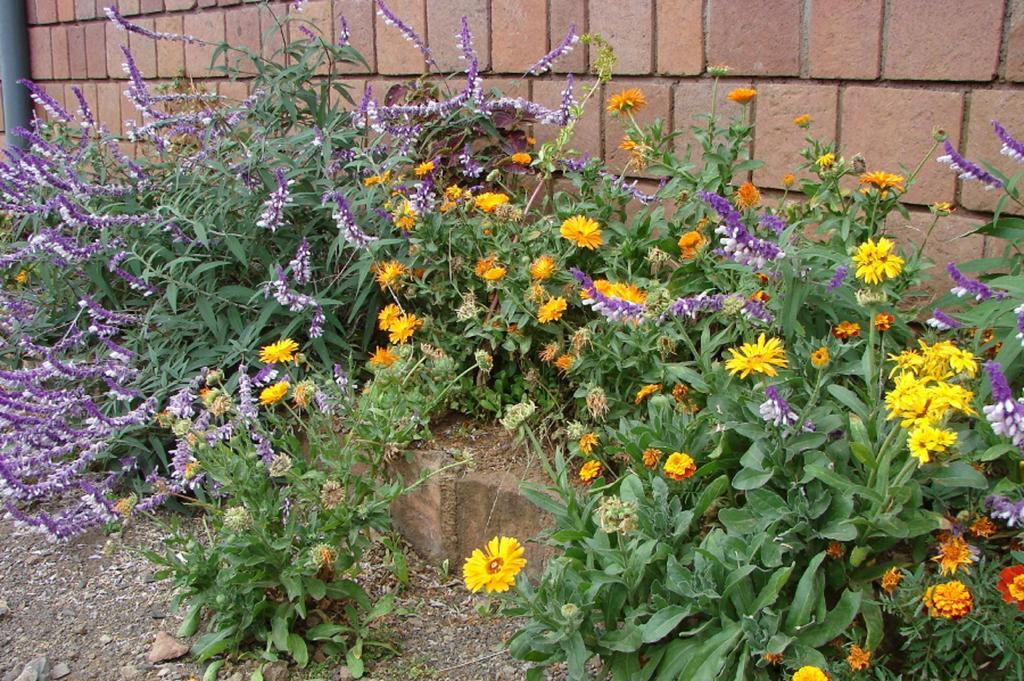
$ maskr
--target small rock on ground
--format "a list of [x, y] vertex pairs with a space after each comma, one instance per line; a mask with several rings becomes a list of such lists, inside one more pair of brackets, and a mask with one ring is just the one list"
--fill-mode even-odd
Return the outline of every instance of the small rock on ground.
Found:
[[176, 659], [185, 655], [190, 649], [188, 645], [179, 641], [164, 631], [158, 631], [147, 657], [148, 661], [153, 664]]

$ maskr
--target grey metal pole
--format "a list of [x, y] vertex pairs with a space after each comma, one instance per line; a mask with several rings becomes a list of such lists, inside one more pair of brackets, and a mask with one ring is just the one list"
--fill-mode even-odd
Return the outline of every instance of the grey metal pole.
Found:
[[0, 68], [0, 79], [3, 85], [3, 103], [7, 145], [24, 147], [27, 143], [21, 138], [8, 132], [17, 127], [28, 128], [32, 117], [32, 108], [27, 89], [16, 81], [30, 78], [27, 24], [24, 0], [0, 0]]

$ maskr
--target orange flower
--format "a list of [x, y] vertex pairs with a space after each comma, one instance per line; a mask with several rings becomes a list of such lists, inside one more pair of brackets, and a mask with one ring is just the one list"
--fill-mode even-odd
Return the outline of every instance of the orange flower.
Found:
[[376, 280], [382, 290], [391, 287], [398, 282], [398, 280], [409, 271], [404, 265], [397, 261], [391, 260], [378, 265], [374, 263], [373, 270]]
[[811, 121], [811, 116], [808, 114], [803, 114], [794, 118], [793, 121], [794, 125], [804, 128], [808, 127]]
[[753, 207], [759, 204], [761, 199], [760, 193], [754, 184], [748, 181], [743, 183], [739, 186], [734, 194], [734, 201], [736, 206], [742, 210]]
[[894, 321], [893, 315], [886, 313], [877, 313], [874, 318], [874, 324], [876, 329], [883, 332], [889, 330]]
[[958, 580], [952, 580], [929, 587], [922, 598], [924, 604], [928, 611], [929, 616], [953, 620], [962, 618], [973, 609], [973, 596], [966, 586]]
[[996, 534], [997, 528], [995, 524], [986, 516], [978, 516], [968, 530], [973, 536], [984, 539], [990, 538]]
[[862, 648], [855, 643], [851, 648], [846, 660], [852, 672], [856, 672], [868, 669], [870, 665], [871, 652]]
[[779, 665], [783, 662], [784, 657], [782, 653], [770, 652], [766, 652], [761, 656], [765, 662], [770, 665]]
[[661, 450], [654, 448], [646, 448], [642, 454], [642, 460], [645, 467], [649, 469], [654, 469], [658, 464], [662, 455]]
[[681, 258], [685, 260], [692, 259], [697, 253], [707, 242], [706, 238], [697, 230], [693, 230], [683, 234], [679, 239], [678, 244], [681, 254]]
[[749, 88], [737, 88], [728, 93], [727, 98], [731, 101], [742, 104], [749, 103], [757, 94], [755, 89]]
[[620, 142], [619, 149], [627, 151], [632, 151], [636, 149], [639, 145], [633, 140], [627, 136]]
[[860, 326], [858, 323], [846, 321], [842, 321], [832, 329], [832, 333], [835, 338], [842, 340], [860, 336]]
[[647, 384], [638, 391], [635, 396], [635, 404], [638, 405], [650, 396], [658, 392], [661, 388], [661, 384]]
[[673, 387], [672, 394], [673, 398], [678, 402], [684, 402], [687, 398], [689, 393], [689, 389], [686, 385], [682, 384], [677, 384]]
[[423, 321], [413, 314], [402, 314], [399, 318], [394, 321], [389, 329], [389, 342], [403, 344], [407, 343], [415, 331], [422, 326]]
[[554, 272], [556, 265], [555, 259], [547, 255], [543, 255], [534, 260], [530, 266], [529, 271], [531, 278], [538, 280], [543, 280], [551, 276]]
[[793, 185], [795, 181], [795, 177], [792, 173], [788, 173], [783, 176], [782, 181], [785, 187], [789, 187]]
[[1006, 603], [1015, 605], [1022, 611], [1024, 611], [1024, 565], [1015, 565], [1003, 569], [1000, 573], [1000, 577], [997, 587]]
[[646, 100], [642, 91], [638, 88], [630, 88], [609, 97], [607, 111], [620, 114], [638, 111], [646, 105]]
[[827, 348], [822, 346], [811, 353], [810, 358], [812, 365], [817, 368], [820, 368], [826, 365], [829, 361], [829, 352]]
[[591, 454], [599, 442], [599, 438], [597, 434], [592, 432], [587, 432], [579, 439], [578, 443], [580, 450], [586, 454]]
[[561, 236], [570, 241], [580, 248], [594, 250], [603, 244], [601, 229], [598, 223], [591, 218], [581, 215], [575, 215], [563, 221], [560, 230]]
[[758, 290], [750, 296], [750, 300], [763, 303], [770, 301], [770, 295], [766, 292], [762, 290]]
[[948, 537], [940, 543], [938, 554], [931, 559], [939, 564], [943, 575], [955, 575], [960, 568], [969, 571], [970, 563], [978, 561], [978, 550], [969, 545], [960, 535]]
[[482, 278], [487, 271], [497, 266], [498, 265], [497, 256], [492, 253], [485, 258], [479, 258], [474, 269], [476, 275]]
[[568, 354], [564, 354], [555, 359], [555, 366], [563, 373], [567, 373], [572, 367], [574, 363], [574, 357]]
[[881, 581], [881, 587], [889, 594], [893, 594], [903, 580], [903, 574], [897, 567], [893, 566], [888, 569], [883, 575]]
[[692, 457], [685, 453], [679, 452], [673, 452], [666, 461], [663, 468], [666, 476], [677, 481], [682, 481], [692, 476], [696, 471], [696, 466]]
[[492, 213], [500, 206], [509, 203], [509, 197], [502, 193], [497, 193], [487, 192], [479, 195], [474, 198], [475, 207], [485, 213]]
[[841, 543], [833, 541], [827, 547], [826, 553], [831, 559], [840, 560], [844, 557], [845, 553], [844, 549]]
[[904, 177], [902, 176], [882, 171], [872, 171], [870, 172], [862, 173], [859, 178], [860, 183], [872, 185], [881, 190], [886, 190], [892, 188], [902, 192], [904, 189]]
[[582, 465], [579, 472], [579, 477], [582, 482], [589, 483], [598, 477], [599, 477], [602, 472], [603, 466], [599, 461], [593, 460], [589, 460]]
[[505, 276], [507, 269], [501, 265], [489, 268], [483, 273], [482, 277], [485, 281], [494, 282], [501, 280]]
[[516, 164], [523, 165], [529, 165], [533, 159], [529, 153], [522, 152], [518, 152], [513, 154], [509, 158], [510, 161]]
[[560, 319], [562, 315], [567, 309], [567, 303], [564, 297], [554, 297], [539, 307], [538, 313], [538, 320], [542, 325]]
[[421, 177], [427, 175], [435, 169], [435, 165], [432, 159], [419, 164], [415, 167], [414, 172], [417, 177]]

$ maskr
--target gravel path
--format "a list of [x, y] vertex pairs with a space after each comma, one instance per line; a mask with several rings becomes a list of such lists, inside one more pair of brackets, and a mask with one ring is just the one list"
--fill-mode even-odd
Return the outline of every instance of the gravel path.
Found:
[[[12, 681], [27, 663], [46, 654], [52, 669], [66, 681], [133, 680], [185, 681], [191, 677], [202, 678], [202, 669], [185, 658], [153, 666], [146, 658], [158, 630], [173, 634], [179, 623], [179, 615], [169, 615], [169, 583], [153, 581], [150, 565], [136, 549], [158, 545], [162, 530], [153, 520], [140, 520], [109, 536], [98, 528], [66, 544], [51, 544], [42, 535], [20, 531], [9, 521], [0, 521], [0, 679]], [[489, 680], [523, 679], [526, 668], [503, 652], [503, 641], [516, 630], [516, 622], [478, 612], [487, 598], [468, 594], [459, 579], [456, 565], [449, 576], [410, 555], [410, 588], [398, 591], [398, 612], [382, 622], [404, 653], [372, 664], [364, 678], [390, 681], [426, 679]], [[333, 680], [344, 677], [342, 668], [324, 662], [304, 671], [292, 669], [276, 678]], [[398, 588], [389, 572], [378, 561], [366, 566], [369, 590], [376, 592]], [[247, 681], [254, 662], [241, 662], [221, 670], [220, 679]]]

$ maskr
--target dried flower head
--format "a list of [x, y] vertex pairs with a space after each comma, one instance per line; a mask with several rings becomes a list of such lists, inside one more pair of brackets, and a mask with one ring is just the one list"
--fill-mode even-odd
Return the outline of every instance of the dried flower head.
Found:
[[335, 480], [329, 479], [322, 486], [320, 492], [320, 501], [323, 508], [330, 510], [340, 507], [346, 502], [346, 491], [344, 486], [339, 482]]
[[269, 468], [269, 475], [272, 477], [284, 477], [291, 471], [293, 464], [292, 459], [286, 454], [282, 453], [280, 454], [276, 454], [271, 461]]

